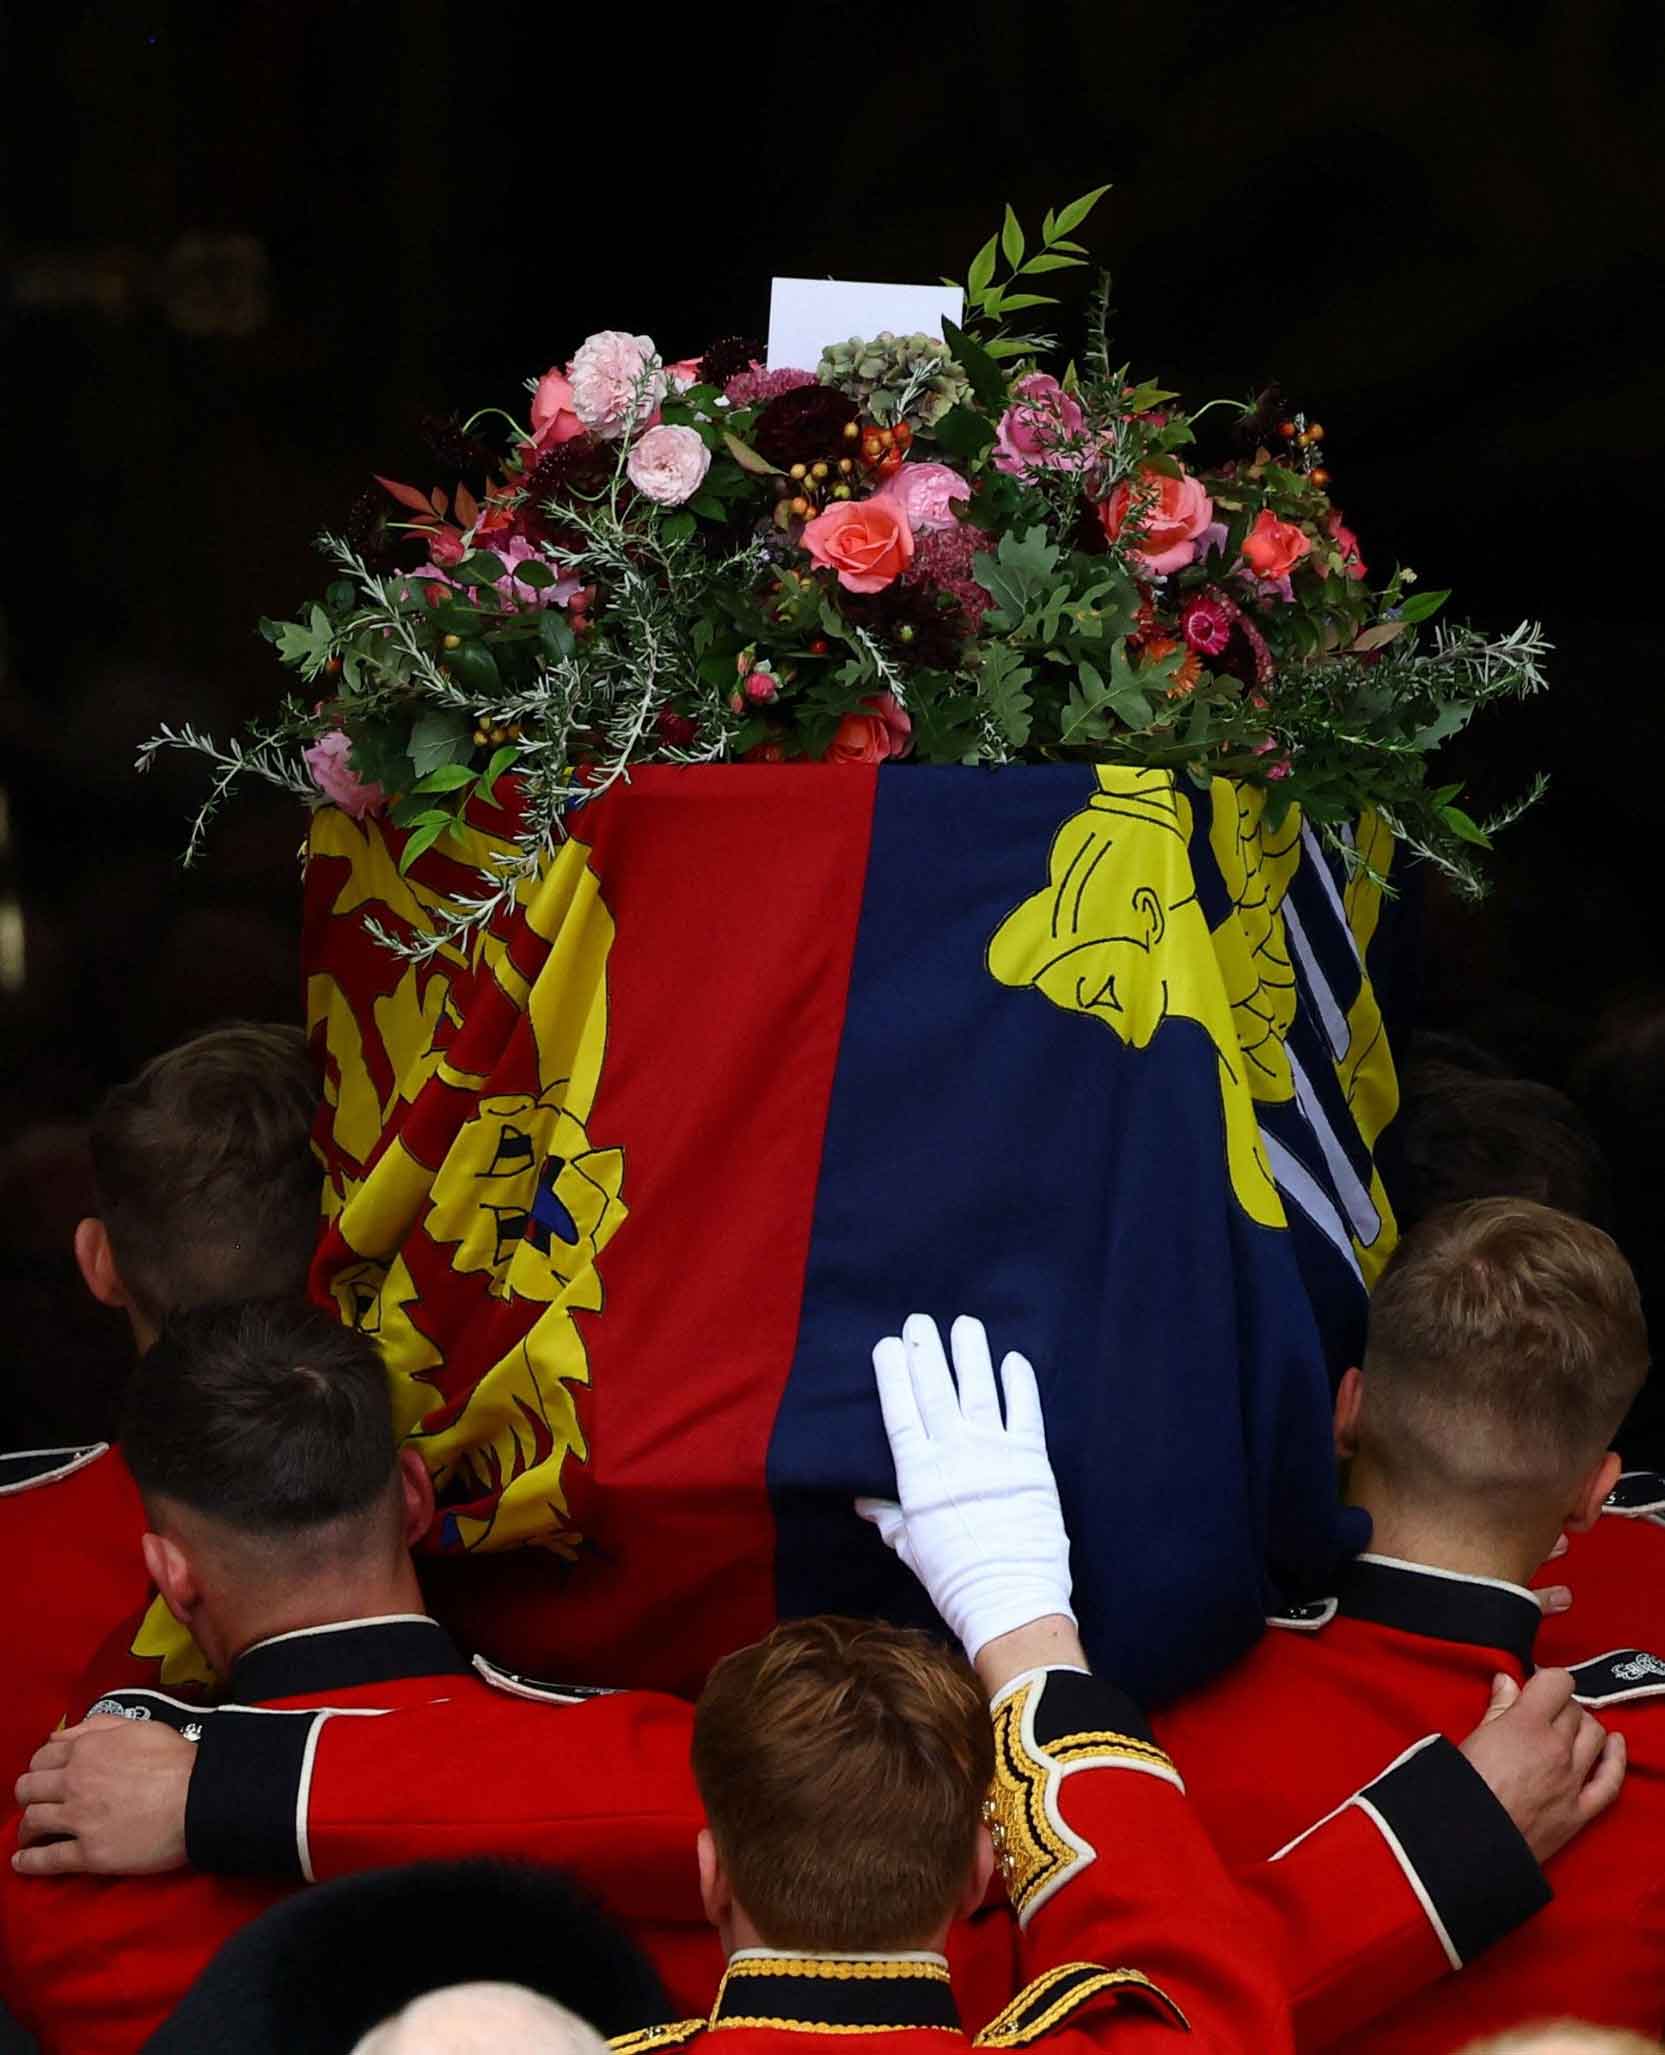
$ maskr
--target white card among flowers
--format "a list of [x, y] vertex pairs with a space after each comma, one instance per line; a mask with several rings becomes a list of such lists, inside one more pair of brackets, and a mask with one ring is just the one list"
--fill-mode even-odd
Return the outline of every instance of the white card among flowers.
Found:
[[824, 346], [854, 337], [871, 338], [887, 330], [898, 335], [923, 334], [940, 341], [944, 318], [958, 324], [963, 320], [964, 293], [958, 286], [895, 284], [777, 277], [772, 280], [767, 366], [771, 370], [787, 369], [816, 370]]

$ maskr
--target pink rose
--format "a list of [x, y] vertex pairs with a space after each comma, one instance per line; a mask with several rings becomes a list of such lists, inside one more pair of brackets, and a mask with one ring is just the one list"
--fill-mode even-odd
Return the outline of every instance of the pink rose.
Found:
[[1298, 526], [1280, 519], [1268, 508], [1263, 507], [1243, 542], [1241, 554], [1259, 579], [1271, 581], [1286, 578], [1311, 550], [1310, 540]]
[[1335, 543], [1342, 557], [1344, 573], [1349, 579], [1356, 581], [1366, 579], [1368, 567], [1363, 559], [1357, 535], [1344, 524], [1339, 511], [1332, 510], [1324, 523], [1326, 532]]
[[943, 463], [907, 463], [897, 470], [875, 497], [888, 499], [899, 506], [914, 536], [951, 529], [958, 524], [952, 507], [972, 495], [969, 481]]
[[880, 493], [866, 500], [837, 502], [804, 526], [802, 544], [815, 563], [836, 571], [840, 584], [850, 591], [869, 593], [883, 590], [912, 562], [915, 541], [905, 513], [896, 501]]
[[328, 800], [355, 819], [362, 819], [366, 814], [380, 810], [386, 805], [386, 795], [380, 785], [361, 780], [349, 764], [351, 744], [345, 732], [337, 727], [321, 737], [303, 752], [303, 758], [315, 784]]
[[1061, 445], [1081, 438], [1085, 419], [1080, 405], [1051, 374], [1033, 373], [1018, 382], [1015, 390], [1019, 397], [999, 421], [994, 462], [1001, 471], [1022, 475], [1036, 468], [1079, 468], [1084, 460], [1084, 451], [1063, 449]]
[[[1187, 474], [1172, 476], [1144, 466], [1139, 475], [1141, 505], [1138, 517], [1138, 542], [1130, 554], [1151, 574], [1164, 575], [1182, 569], [1197, 559], [1200, 540], [1213, 518], [1212, 502], [1199, 481]], [[1100, 519], [1110, 539], [1120, 537], [1134, 497], [1132, 482], [1123, 479], [1099, 509]]]
[[665, 396], [666, 379], [650, 337], [603, 330], [587, 338], [568, 367], [573, 410], [582, 426], [605, 440], [616, 440], [632, 426], [651, 418]]
[[698, 433], [690, 427], [660, 425], [649, 428], [632, 447], [625, 466], [630, 480], [644, 496], [662, 505], [680, 505], [695, 494], [703, 483], [710, 465], [710, 452]]
[[665, 374], [672, 390], [680, 392], [699, 382], [701, 358], [692, 358], [678, 361], [665, 366]]
[[584, 425], [573, 409], [573, 395], [570, 380], [557, 368], [551, 368], [539, 380], [534, 392], [531, 412], [532, 444], [539, 449], [566, 442], [583, 433]]
[[845, 714], [822, 760], [831, 763], [876, 764], [906, 755], [912, 747], [910, 717], [889, 692], [864, 700], [863, 711]]

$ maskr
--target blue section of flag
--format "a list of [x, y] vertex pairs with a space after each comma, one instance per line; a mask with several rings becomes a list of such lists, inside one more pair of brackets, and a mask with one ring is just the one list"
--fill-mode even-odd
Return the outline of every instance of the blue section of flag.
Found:
[[954, 768], [880, 777], [847, 1015], [827, 1122], [796, 1354], [771, 1439], [767, 1475], [778, 1518], [777, 1591], [783, 1615], [832, 1610], [928, 1618], [913, 1582], [847, 1505], [852, 1494], [894, 1491], [868, 1353], [912, 1311], [981, 1316], [997, 1353], [1020, 1347], [1036, 1365], [1073, 1551], [1076, 1609], [1094, 1663], [1154, 1703], [1211, 1675], [1252, 1641], [1277, 1590], [1324, 1585], [1338, 1555], [1361, 1538], [1337, 1507], [1324, 1354], [1290, 1234], [1251, 1222], [1230, 1189], [1215, 1048], [1195, 1021], [1168, 1019], [1144, 1050], [1127, 1046], [1097, 1020], [1060, 1010], [1038, 991], [999, 985], [984, 962], [993, 930], [1045, 877], [1053, 835], [1095, 790], [1091, 772], [1063, 766], [992, 773], [974, 783]]

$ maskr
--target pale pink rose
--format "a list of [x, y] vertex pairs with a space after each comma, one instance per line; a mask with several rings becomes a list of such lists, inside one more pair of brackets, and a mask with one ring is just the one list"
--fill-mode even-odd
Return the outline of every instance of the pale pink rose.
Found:
[[889, 498], [900, 507], [914, 535], [947, 530], [958, 525], [953, 506], [971, 497], [971, 483], [948, 466], [935, 462], [906, 463], [898, 469], [875, 497]]
[[911, 719], [892, 694], [887, 692], [865, 700], [861, 711], [845, 714], [822, 760], [829, 763], [876, 764], [906, 755], [912, 748]]
[[338, 728], [325, 734], [303, 752], [303, 757], [313, 781], [326, 798], [354, 819], [362, 819], [366, 814], [380, 810], [386, 805], [386, 795], [379, 784], [361, 780], [349, 764], [351, 744], [346, 733]]
[[1014, 389], [1018, 397], [998, 424], [994, 465], [1005, 472], [1022, 475], [1036, 468], [1079, 468], [1085, 460], [1085, 450], [1066, 450], [1059, 445], [1082, 438], [1085, 417], [1079, 404], [1052, 375], [1036, 372], [1019, 381]]
[[895, 501], [879, 494], [866, 500], [837, 502], [806, 524], [802, 533], [802, 545], [815, 562], [836, 572], [840, 584], [847, 590], [870, 593], [882, 590], [910, 566], [914, 553], [914, 538], [904, 511]]
[[700, 357], [678, 361], [665, 366], [666, 377], [672, 390], [678, 392], [683, 391], [699, 382]]
[[710, 465], [710, 452], [699, 434], [691, 427], [659, 425], [649, 428], [632, 447], [625, 466], [631, 482], [644, 496], [662, 505], [680, 505], [694, 495], [703, 483]]
[[532, 443], [539, 449], [568, 441], [584, 432], [584, 424], [573, 409], [572, 385], [566, 375], [557, 368], [551, 368], [540, 379], [534, 392], [531, 411]]
[[[1140, 470], [1140, 544], [1129, 553], [1151, 574], [1163, 575], [1182, 569], [1198, 558], [1201, 539], [1213, 523], [1213, 504], [1200, 482], [1186, 473], [1176, 477], [1147, 468]], [[1111, 540], [1120, 536], [1133, 502], [1133, 487], [1124, 479], [1099, 508], [1100, 521]]]
[[633, 426], [652, 417], [666, 394], [666, 379], [650, 337], [603, 330], [589, 337], [580, 347], [568, 368], [573, 410], [581, 424], [603, 440], [616, 440]]

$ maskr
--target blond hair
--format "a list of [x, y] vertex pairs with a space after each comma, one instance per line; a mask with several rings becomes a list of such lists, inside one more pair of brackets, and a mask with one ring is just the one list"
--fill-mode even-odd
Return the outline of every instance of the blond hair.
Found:
[[1509, 2032], [1465, 2045], [1458, 2055], [1658, 2055], [1660, 2043], [1631, 2031], [1608, 2029], [1569, 2019]]
[[1383, 1273], [1370, 1312], [1360, 1446], [1387, 1477], [1411, 1493], [1486, 1491], [1517, 1499], [1559, 1489], [1584, 1471], [1604, 1450], [1648, 1372], [1646, 1329], [1635, 1279], [1612, 1238], [1590, 1224], [1530, 1200], [1496, 1197], [1440, 1210], [1412, 1230]]
[[865, 1621], [820, 1617], [780, 1625], [764, 1641], [726, 1657], [712, 1672], [696, 1711], [691, 1761], [714, 1841], [737, 1901], [767, 1944], [818, 1951], [875, 1951], [925, 1946], [951, 1917], [974, 1866], [982, 1805], [993, 1774], [993, 1739], [986, 1698], [966, 1662], [922, 1633]]

